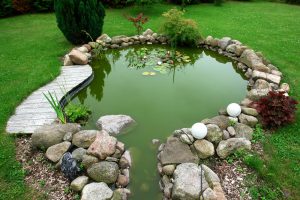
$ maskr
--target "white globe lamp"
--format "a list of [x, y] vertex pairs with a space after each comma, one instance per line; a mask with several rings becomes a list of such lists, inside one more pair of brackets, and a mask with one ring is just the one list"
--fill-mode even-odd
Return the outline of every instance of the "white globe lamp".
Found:
[[196, 123], [192, 126], [191, 130], [193, 137], [195, 137], [197, 139], [203, 139], [207, 134], [207, 128], [205, 124], [201, 123]]
[[227, 106], [227, 111], [228, 115], [232, 117], [236, 117], [240, 115], [241, 113], [241, 106], [239, 104], [235, 103], [232, 103]]

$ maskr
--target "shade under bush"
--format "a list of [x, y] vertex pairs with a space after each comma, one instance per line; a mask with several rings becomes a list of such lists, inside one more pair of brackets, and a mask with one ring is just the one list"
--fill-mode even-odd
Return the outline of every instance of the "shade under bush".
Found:
[[100, 0], [55, 0], [54, 5], [57, 22], [58, 26], [63, 33], [66, 38], [73, 44], [79, 44], [86, 43], [97, 38], [97, 37], [101, 35], [102, 31], [103, 23], [104, 23], [105, 11], [103, 6]]

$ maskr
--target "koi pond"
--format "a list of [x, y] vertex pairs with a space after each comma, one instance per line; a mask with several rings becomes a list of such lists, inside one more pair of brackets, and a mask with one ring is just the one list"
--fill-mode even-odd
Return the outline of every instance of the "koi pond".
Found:
[[96, 122], [100, 116], [106, 115], [123, 114], [130, 116], [137, 121], [137, 126], [127, 133], [116, 137], [130, 149], [133, 162], [130, 177], [130, 189], [132, 194], [130, 199], [139, 200], [148, 200], [161, 199], [161, 194], [158, 183], [159, 177], [157, 170], [157, 145], [152, 144], [152, 139], [157, 139], [164, 141], [174, 130], [186, 127], [190, 127], [201, 119], [208, 118], [214, 116], [220, 108], [225, 108], [229, 103], [241, 101], [246, 95], [247, 81], [237, 72], [236, 67], [231, 60], [214, 52], [201, 49], [179, 48], [174, 53], [169, 47], [150, 45], [152, 46], [137, 46], [119, 50], [109, 50], [93, 59], [92, 64], [94, 72], [94, 78], [90, 85], [79, 93], [71, 102], [84, 104], [91, 109], [92, 113], [87, 123], [82, 129], [96, 129]]

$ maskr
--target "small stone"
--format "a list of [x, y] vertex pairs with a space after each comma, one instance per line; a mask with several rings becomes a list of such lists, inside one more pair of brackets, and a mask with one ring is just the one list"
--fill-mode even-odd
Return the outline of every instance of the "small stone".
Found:
[[159, 161], [157, 164], [157, 170], [159, 173], [159, 174], [163, 175], [162, 166], [162, 165]]
[[113, 196], [111, 200], [128, 200], [129, 197], [131, 193], [129, 189], [125, 188], [119, 188], [115, 190], [114, 191]]
[[152, 144], [155, 145], [159, 145], [160, 144], [160, 140], [158, 139], [152, 139]]
[[265, 80], [261, 79], [257, 79], [255, 82], [254, 87], [253, 85], [253, 89], [270, 89], [270, 83]]
[[218, 46], [223, 50], [225, 50], [228, 45], [231, 44], [231, 38], [229, 37], [224, 37], [218, 41]]
[[222, 139], [225, 140], [229, 139], [230, 137], [230, 135], [228, 131], [227, 130], [223, 130], [223, 134]]
[[107, 157], [105, 160], [105, 161], [114, 162], [118, 163], [119, 161], [119, 159], [114, 157]]
[[228, 115], [227, 112], [228, 111], [224, 108], [222, 108], [218, 111], [219, 115]]
[[[214, 117], [210, 119], [206, 119], [205, 122], [205, 124], [214, 124], [218, 126], [221, 130], [223, 130], [227, 128], [229, 124], [229, 120], [228, 117], [221, 115]], [[202, 123], [204, 123], [203, 121]]]
[[87, 150], [83, 148], [79, 148], [75, 149], [72, 153], [72, 157], [78, 161], [82, 161], [84, 155], [86, 154]]
[[119, 176], [118, 176], [116, 185], [119, 187], [125, 187], [129, 184], [129, 180], [128, 177], [124, 176], [126, 175], [119, 174]]
[[236, 151], [240, 149], [245, 149], [250, 150], [251, 148], [251, 142], [245, 138], [229, 138], [231, 139], [221, 141], [218, 146], [216, 151], [217, 151], [218, 156], [221, 158], [225, 158]]
[[205, 179], [208, 183], [210, 185], [211, 185], [215, 182], [220, 182], [220, 180], [217, 174], [210, 169], [210, 168], [203, 164], [200, 167], [200, 169], [202, 169], [204, 173]]
[[113, 40], [106, 34], [102, 34], [101, 36], [97, 38], [97, 40], [102, 41], [106, 43], [109, 43]]
[[75, 179], [80, 171], [80, 169], [77, 164], [76, 160], [73, 157], [72, 159], [72, 154], [69, 152], [68, 152], [63, 155], [61, 165], [61, 170], [65, 177], [69, 179], [71, 181]]
[[119, 164], [122, 169], [128, 168], [129, 166], [129, 169], [132, 165], [131, 156], [129, 150], [126, 150], [120, 159]]
[[162, 171], [165, 175], [172, 176], [175, 170], [176, 165], [166, 165], [162, 167]]
[[108, 187], [106, 183], [100, 182], [102, 183], [92, 183], [88, 184], [83, 188], [82, 193], [81, 200], [109, 200], [111, 199], [113, 195], [113, 191]]
[[258, 116], [258, 113], [256, 109], [247, 107], [242, 107], [242, 113], [253, 116]]
[[89, 177], [98, 182], [104, 182], [108, 184], [110, 184], [115, 183], [118, 177], [119, 171], [118, 165], [114, 162], [101, 161], [103, 162], [96, 163], [90, 166], [87, 170]]
[[208, 124], [207, 127], [207, 132], [206, 139], [209, 141], [217, 144], [218, 143], [222, 140], [222, 136], [223, 134], [220, 128], [215, 124]]
[[263, 79], [271, 83], [274, 83], [278, 85], [280, 83], [281, 79], [281, 77], [273, 74], [265, 73], [260, 71], [254, 70], [252, 76], [253, 79], [255, 80], [259, 79]]
[[215, 199], [220, 200], [227, 200], [227, 198], [225, 196], [224, 192], [220, 183], [221, 182], [213, 182], [213, 190], [214, 192], [217, 196], [217, 198]]
[[215, 151], [214, 149], [214, 145], [210, 142], [204, 139], [200, 139], [202, 140], [197, 140], [194, 142], [194, 146], [198, 156], [202, 159], [204, 159], [214, 155]]
[[119, 151], [123, 153], [125, 150], [125, 144], [119, 141], [117, 141], [116, 145], [116, 149], [121, 150]]
[[45, 154], [47, 158], [53, 162], [58, 162], [61, 158], [65, 152], [67, 152], [71, 145], [71, 143], [67, 141], [60, 143], [52, 146], [47, 149], [46, 154]]
[[72, 140], [73, 134], [70, 132], [69, 132], [65, 134], [63, 138], [64, 141], [68, 141], [71, 142]]
[[66, 56], [65, 54], [63, 65], [66, 66], [70, 66], [74, 65], [70, 58], [68, 54]]
[[235, 129], [231, 126], [230, 125], [227, 129], [227, 131], [228, 131], [230, 136], [233, 137], [236, 135]]
[[191, 144], [195, 141], [194, 140], [193, 136], [189, 134], [184, 134], [184, 133], [179, 136], [181, 137], [179, 137], [182, 142], [187, 144]]
[[73, 135], [72, 143], [78, 147], [87, 148], [93, 143], [96, 137], [97, 133], [99, 133], [99, 131], [95, 130], [82, 130]]
[[247, 98], [246, 98], [242, 100], [241, 103], [242, 106], [247, 106], [251, 104], [252, 102], [253, 101]]
[[242, 113], [242, 114], [239, 115], [239, 121], [244, 124], [249, 125], [247, 126], [253, 127], [258, 123], [258, 119], [256, 117], [248, 115]]
[[88, 182], [88, 179], [90, 179], [86, 176], [80, 176], [78, 177], [71, 182], [70, 187], [73, 190], [78, 192], [81, 191]]
[[89, 168], [92, 164], [99, 162], [99, 159], [96, 157], [89, 155], [83, 155], [82, 160], [82, 164], [85, 168], [85, 169]]
[[73, 49], [69, 54], [69, 56], [71, 60], [74, 64], [82, 65], [86, 65], [88, 63], [88, 59], [86, 55], [80, 51], [75, 49]]
[[250, 100], [257, 100], [263, 97], [267, 96], [270, 90], [268, 89], [250, 89], [252, 90], [248, 91], [247, 96]]
[[252, 128], [245, 124], [239, 123], [237, 123], [236, 125], [235, 123], [234, 130], [236, 134], [235, 137], [238, 138], [245, 138], [249, 140], [252, 140], [253, 130]]
[[289, 84], [285, 83], [283, 83], [280, 85], [280, 89], [281, 89], [288, 93], [290, 91], [290, 87]]

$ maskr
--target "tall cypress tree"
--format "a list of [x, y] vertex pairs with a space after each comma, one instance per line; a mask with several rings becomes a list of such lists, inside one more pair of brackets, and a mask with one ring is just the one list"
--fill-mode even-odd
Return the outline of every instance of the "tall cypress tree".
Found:
[[58, 27], [62, 31], [64, 35], [71, 43], [76, 44], [80, 44], [90, 42], [92, 37], [93, 41], [94, 40], [101, 35], [102, 31], [103, 23], [104, 23], [105, 11], [103, 6], [100, 0], [54, 0], [54, 6]]

